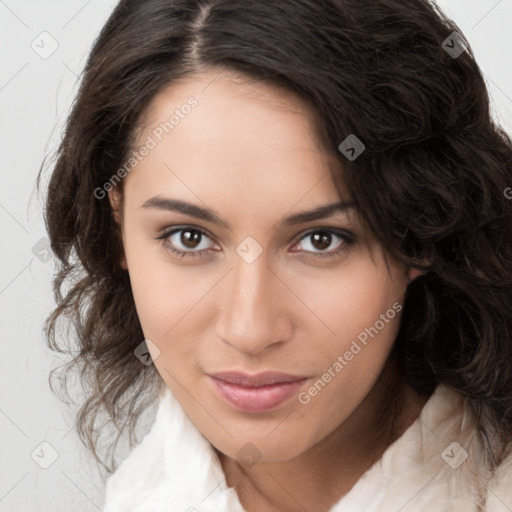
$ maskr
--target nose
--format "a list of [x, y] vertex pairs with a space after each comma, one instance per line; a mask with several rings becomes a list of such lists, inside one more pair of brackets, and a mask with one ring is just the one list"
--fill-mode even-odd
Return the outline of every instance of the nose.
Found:
[[248, 263], [241, 258], [235, 257], [234, 267], [229, 273], [220, 290], [216, 328], [216, 333], [218, 337], [238, 351], [250, 355], [256, 355], [261, 353], [271, 346], [285, 343], [291, 338], [293, 326], [292, 316], [290, 308], [293, 304], [294, 296], [278, 276], [276, 271], [270, 269], [267, 265], [267, 261], [262, 253], [253, 263]]

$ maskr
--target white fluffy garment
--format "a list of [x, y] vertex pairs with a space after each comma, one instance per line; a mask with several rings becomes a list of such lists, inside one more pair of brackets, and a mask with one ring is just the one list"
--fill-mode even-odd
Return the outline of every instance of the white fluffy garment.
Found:
[[[425, 404], [420, 415], [401, 437], [388, 447], [383, 455], [328, 512], [512, 512], [512, 446], [508, 450], [508, 455], [493, 475], [489, 472], [483, 460], [483, 452], [475, 432], [472, 412], [466, 399], [453, 389], [441, 384]], [[221, 465], [213, 448], [193, 424], [166, 386], [160, 399], [156, 417], [150, 431], [108, 479], [106, 484], [104, 512], [245, 512], [234, 489], [227, 486]]]

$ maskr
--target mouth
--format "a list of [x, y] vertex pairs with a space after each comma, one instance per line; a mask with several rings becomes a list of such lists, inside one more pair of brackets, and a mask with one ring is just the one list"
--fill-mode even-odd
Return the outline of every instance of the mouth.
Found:
[[240, 372], [223, 372], [209, 375], [208, 376], [215, 392], [229, 405], [240, 412], [251, 413], [259, 413], [270, 412], [285, 404], [289, 399], [297, 393], [308, 377], [294, 375], [278, 372], [265, 372], [255, 375], [251, 375]]

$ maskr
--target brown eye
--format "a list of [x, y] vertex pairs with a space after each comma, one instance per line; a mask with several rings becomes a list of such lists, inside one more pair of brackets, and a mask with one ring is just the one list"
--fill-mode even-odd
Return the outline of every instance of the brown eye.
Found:
[[333, 231], [323, 230], [316, 230], [305, 235], [305, 236], [300, 240], [310, 242], [303, 245], [306, 248], [300, 249], [312, 252], [316, 252], [318, 251], [323, 252], [330, 248], [332, 248], [340, 245], [340, 242], [335, 239], [341, 239], [341, 245], [344, 241], [344, 237], [342, 235], [331, 232]]
[[317, 249], [322, 251], [326, 249], [331, 245], [332, 239], [332, 235], [328, 232], [320, 232], [320, 231], [311, 235], [312, 245]]
[[340, 255], [346, 252], [355, 241], [355, 236], [347, 232], [344, 232], [330, 228], [321, 229], [317, 228], [316, 230], [306, 233], [294, 247], [299, 247], [299, 249], [295, 249], [294, 252], [300, 252], [312, 254], [315, 257], [332, 257]]
[[202, 240], [203, 235], [200, 231], [196, 230], [181, 230], [181, 236], [179, 237], [180, 243], [182, 243], [186, 248], [191, 249], [196, 249], [198, 244]]
[[162, 242], [166, 249], [180, 258], [204, 256], [207, 251], [216, 245], [213, 244], [208, 245], [207, 240], [211, 240], [210, 236], [200, 229], [191, 227], [183, 227], [170, 230], [156, 238]]

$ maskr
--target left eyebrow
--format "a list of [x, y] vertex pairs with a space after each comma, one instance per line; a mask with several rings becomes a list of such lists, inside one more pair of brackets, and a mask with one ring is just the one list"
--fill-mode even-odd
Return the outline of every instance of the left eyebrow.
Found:
[[[151, 208], [172, 211], [217, 224], [230, 229], [229, 224], [221, 218], [217, 213], [210, 209], [201, 207], [197, 205], [176, 199], [167, 198], [159, 196], [155, 196], [145, 201], [142, 208]], [[283, 219], [278, 223], [287, 226], [291, 226], [312, 221], [326, 218], [331, 216], [337, 212], [344, 212], [351, 209], [355, 209], [355, 203], [352, 201], [341, 201], [339, 202], [319, 206], [311, 210], [299, 212]]]
[[351, 201], [341, 201], [338, 202], [320, 206], [312, 210], [300, 212], [287, 217], [280, 222], [287, 226], [290, 226], [300, 224], [315, 220], [323, 219], [331, 216], [337, 212], [344, 212], [355, 209], [355, 202]]

